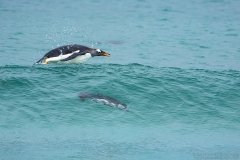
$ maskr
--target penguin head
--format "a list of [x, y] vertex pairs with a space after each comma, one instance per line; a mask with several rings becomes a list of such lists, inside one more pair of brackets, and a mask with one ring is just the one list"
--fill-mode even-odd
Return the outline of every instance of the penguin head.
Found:
[[105, 56], [109, 57], [111, 55], [99, 49], [94, 49], [92, 53], [90, 54], [93, 56]]

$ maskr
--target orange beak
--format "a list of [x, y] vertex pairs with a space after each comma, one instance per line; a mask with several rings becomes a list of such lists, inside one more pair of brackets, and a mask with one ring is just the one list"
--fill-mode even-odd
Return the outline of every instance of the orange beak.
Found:
[[101, 52], [101, 55], [104, 56], [110, 57], [110, 54], [109, 54], [105, 52]]

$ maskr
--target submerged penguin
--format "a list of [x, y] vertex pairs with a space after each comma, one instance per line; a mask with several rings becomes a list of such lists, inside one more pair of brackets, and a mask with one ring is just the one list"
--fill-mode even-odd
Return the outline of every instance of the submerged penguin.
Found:
[[79, 94], [79, 98], [83, 101], [88, 100], [86, 99], [90, 99], [96, 102], [98, 102], [102, 103], [107, 106], [114, 107], [125, 110], [127, 109], [127, 105], [126, 104], [121, 102], [114, 98], [109, 96], [106, 96], [98, 94], [94, 94], [87, 92], [82, 92]]
[[73, 45], [69, 45], [61, 46], [52, 50], [47, 53], [39, 60], [35, 63], [33, 64], [47, 64], [56, 62], [71, 63], [84, 63], [92, 57], [97, 56], [105, 56], [109, 57], [111, 55], [99, 49], [90, 48], [82, 45], [74, 44]]

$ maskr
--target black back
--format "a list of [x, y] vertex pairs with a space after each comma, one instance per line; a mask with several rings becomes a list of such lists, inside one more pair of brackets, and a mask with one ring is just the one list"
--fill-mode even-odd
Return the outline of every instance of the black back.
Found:
[[67, 45], [61, 46], [50, 51], [45, 54], [44, 57], [48, 57], [47, 58], [59, 56], [61, 54], [63, 55], [71, 53], [75, 51], [80, 50], [80, 52], [82, 52], [89, 51], [90, 53], [91, 48], [81, 45], [75, 44], [71, 45]]

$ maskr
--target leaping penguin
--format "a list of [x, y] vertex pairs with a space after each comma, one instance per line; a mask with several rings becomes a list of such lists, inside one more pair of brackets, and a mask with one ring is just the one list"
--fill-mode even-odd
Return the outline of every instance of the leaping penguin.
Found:
[[72, 45], [67, 45], [61, 46], [50, 51], [43, 56], [43, 58], [42, 58], [33, 64], [47, 64], [56, 62], [71, 63], [84, 63], [92, 57], [97, 56], [109, 56], [111, 55], [99, 49], [90, 48], [82, 45], [74, 44]]

